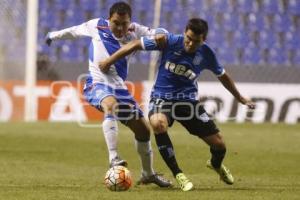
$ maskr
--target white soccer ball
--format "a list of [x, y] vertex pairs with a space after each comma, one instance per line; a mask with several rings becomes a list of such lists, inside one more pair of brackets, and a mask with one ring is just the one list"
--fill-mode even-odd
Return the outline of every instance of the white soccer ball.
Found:
[[131, 186], [132, 184], [132, 177], [130, 172], [126, 167], [122, 166], [115, 166], [111, 168], [106, 172], [106, 173], [104, 181], [105, 185], [109, 190], [114, 191], [124, 191], [128, 190]]

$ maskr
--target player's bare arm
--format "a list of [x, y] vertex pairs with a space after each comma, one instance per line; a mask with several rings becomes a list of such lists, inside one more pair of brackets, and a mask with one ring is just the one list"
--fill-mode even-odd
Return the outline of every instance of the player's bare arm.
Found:
[[[112, 55], [108, 58], [99, 62], [99, 67], [102, 72], [107, 73], [109, 70], [110, 66], [116, 62], [119, 59], [123, 58], [128, 55], [135, 51], [144, 49], [143, 48], [143, 46], [141, 40], [136, 40], [127, 44], [122, 47]], [[161, 49], [163, 49], [166, 45], [167, 39], [165, 34], [159, 34], [155, 36], [155, 41], [157, 46]]]
[[109, 57], [108, 58], [104, 60], [99, 62], [99, 67], [102, 72], [107, 73], [109, 70], [110, 66], [116, 62], [119, 59], [123, 58], [128, 55], [137, 50], [141, 50], [142, 49], [142, 45], [140, 40], [135, 40], [127, 44], [122, 47], [117, 51]]
[[225, 88], [241, 103], [247, 106], [249, 107], [247, 108], [254, 109], [256, 104], [249, 99], [242, 96], [236, 87], [233, 81], [229, 75], [225, 72], [222, 76], [218, 77], [218, 78]]

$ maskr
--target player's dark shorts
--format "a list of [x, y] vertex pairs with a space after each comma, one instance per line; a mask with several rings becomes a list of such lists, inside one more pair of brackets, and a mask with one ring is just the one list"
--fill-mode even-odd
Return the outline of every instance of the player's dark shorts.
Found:
[[197, 101], [190, 102], [188, 101], [183, 102], [181, 101], [171, 101], [160, 99], [153, 98], [150, 102], [149, 109], [149, 116], [148, 114], [149, 119], [153, 114], [158, 113], [163, 113], [167, 118], [169, 127], [171, 127], [175, 120], [182, 124], [186, 128], [190, 134], [195, 135], [199, 137], [204, 137], [216, 134], [220, 131], [219, 130], [213, 120], [211, 120], [202, 105]]
[[85, 97], [87, 101], [91, 105], [100, 111], [103, 111], [101, 104], [102, 100], [109, 96], [111, 96], [115, 97], [118, 102], [118, 109], [117, 116], [119, 121], [125, 125], [127, 125], [128, 121], [138, 119], [143, 117], [143, 113], [132, 96], [127, 89], [112, 89], [109, 85], [99, 84], [91, 84], [86, 87], [83, 92]]

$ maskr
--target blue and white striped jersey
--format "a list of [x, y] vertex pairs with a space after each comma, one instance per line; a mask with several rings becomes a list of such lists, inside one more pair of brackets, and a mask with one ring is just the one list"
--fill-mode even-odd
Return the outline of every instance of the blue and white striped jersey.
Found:
[[157, 30], [162, 30], [160, 29], [151, 29], [136, 23], [131, 23], [131, 24], [127, 33], [124, 37], [120, 38], [116, 38], [110, 30], [109, 27], [109, 21], [105, 19], [101, 18], [97, 18], [89, 21], [77, 26], [75, 26], [58, 31], [50, 32], [49, 37], [54, 40], [61, 39], [75, 39], [81, 37], [89, 37], [92, 39], [90, 44], [89, 51], [89, 69], [90, 77], [87, 79], [91, 82], [89, 84], [99, 83], [103, 84], [108, 85], [112, 88], [117, 89], [127, 89], [127, 88], [124, 82], [126, 79], [128, 72], [128, 63], [132, 54], [123, 59], [118, 60], [114, 65], [112, 65], [108, 73], [102, 73], [98, 67], [99, 62], [107, 58], [116, 51], [122, 46], [135, 39], [139, 39], [143, 36], [150, 36], [155, 34]]
[[[151, 98], [162, 98], [170, 100], [187, 101], [194, 101], [198, 97], [197, 80], [202, 70], [207, 69], [213, 72], [216, 76], [222, 76], [225, 72], [224, 68], [219, 64], [215, 54], [211, 48], [206, 43], [197, 49], [195, 53], [187, 53], [184, 49], [184, 35], [176, 35], [169, 33], [167, 36], [167, 45], [162, 51], [161, 57], [159, 63], [157, 77], [151, 93]], [[144, 50], [159, 50], [153, 37], [142, 37], [141, 42]]]

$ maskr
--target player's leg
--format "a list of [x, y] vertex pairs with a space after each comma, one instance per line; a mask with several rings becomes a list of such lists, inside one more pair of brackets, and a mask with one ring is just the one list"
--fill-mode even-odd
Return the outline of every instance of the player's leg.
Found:
[[159, 151], [163, 159], [171, 171], [175, 178], [178, 173], [182, 173], [182, 171], [179, 167], [175, 156], [174, 149], [173, 145], [168, 134], [168, 121], [166, 116], [162, 113], [153, 113], [150, 117], [150, 124], [153, 129], [155, 136], [155, 140]]
[[171, 183], [163, 178], [163, 177], [155, 173], [153, 169], [153, 154], [151, 146], [150, 135], [150, 129], [148, 124], [144, 118], [143, 113], [133, 98], [128, 91], [118, 91], [119, 97], [118, 117], [121, 122], [132, 130], [135, 135], [136, 145], [137, 151], [139, 154], [142, 164], [143, 170], [141, 179], [139, 182], [143, 184], [153, 183], [158, 185], [161, 187], [167, 187], [171, 185]]
[[[213, 169], [220, 174], [223, 181], [229, 184], [232, 184], [231, 177], [232, 177], [230, 173], [228, 173], [222, 177], [221, 173], [226, 172], [222, 169], [225, 169], [225, 167], [222, 163], [225, 156], [226, 151], [226, 147], [224, 142], [220, 134], [219, 135], [219, 130], [212, 119], [208, 115], [205, 110], [198, 102], [194, 102], [192, 106], [194, 114], [192, 118], [188, 120], [183, 120], [179, 122], [188, 130], [190, 134], [195, 135], [199, 137], [205, 141], [210, 147], [210, 151], [212, 156], [209, 161], [208, 166], [210, 164]], [[180, 112], [186, 112], [187, 109], [181, 109]]]
[[117, 101], [115, 97], [115, 92], [110, 86], [99, 83], [93, 84], [87, 82], [84, 91], [84, 95], [86, 99], [91, 105], [99, 110], [99, 111], [104, 112], [104, 120], [102, 126], [104, 136], [108, 150], [109, 156], [109, 161], [110, 165], [127, 165], [127, 162], [119, 158], [117, 151], [117, 143], [118, 127], [115, 110], [117, 106]]
[[218, 133], [211, 135], [201, 138], [210, 146], [211, 158], [211, 163], [214, 168], [220, 168], [226, 153], [226, 147], [224, 142], [220, 134]]
[[181, 169], [179, 167], [176, 159], [174, 150], [173, 145], [168, 134], [168, 120], [166, 115], [162, 113], [151, 113], [150, 111], [150, 124], [154, 131], [156, 143], [159, 151], [163, 159], [169, 168], [172, 172], [173, 175], [176, 179], [178, 183], [183, 191], [188, 191], [192, 189], [193, 185], [189, 180], [183, 173]]
[[104, 136], [107, 146], [108, 149], [110, 166], [120, 165], [127, 166], [127, 161], [123, 160], [118, 156], [117, 147], [118, 126], [116, 114], [116, 108], [118, 107], [118, 103], [115, 97], [113, 96], [106, 96], [108, 97], [104, 97], [101, 101], [101, 107], [104, 113], [104, 120], [102, 124], [102, 127]]
[[142, 117], [143, 118], [128, 120], [127, 125], [133, 132], [135, 136], [135, 140], [136, 148], [141, 160], [143, 171], [142, 173], [147, 176], [152, 175], [154, 174], [153, 165], [153, 157], [151, 145], [150, 140], [150, 129], [146, 122], [144, 118]]
[[[211, 159], [207, 161], [207, 167], [214, 170], [215, 171], [220, 175], [220, 179], [226, 183], [227, 184], [232, 184], [234, 183], [234, 179], [228, 168], [223, 164], [222, 163], [224, 159], [226, 152], [226, 146], [224, 141], [218, 129], [214, 123], [213, 120], [209, 119], [207, 114], [203, 107], [201, 106], [198, 110], [199, 116], [198, 114], [199, 125], [202, 126], [202, 135], [199, 136], [210, 146], [211, 158]], [[201, 131], [201, 129], [198, 130]]]
[[212, 162], [213, 166], [219, 168], [224, 158], [226, 150], [225, 144], [222, 139], [220, 133], [219, 135], [219, 130], [215, 124], [210, 118], [202, 106], [198, 102], [194, 102], [187, 106], [178, 106], [177, 113], [180, 113], [182, 117], [183, 115], [188, 116], [192, 116], [192, 118], [179, 120], [179, 121], [189, 132], [189, 133], [197, 136], [204, 140], [210, 147], [212, 155]]
[[144, 184], [153, 183], [161, 187], [168, 187], [171, 185], [170, 181], [169, 181], [165, 179], [161, 176], [155, 173], [154, 169], [153, 168], [153, 153], [151, 145], [150, 136], [150, 128], [146, 121], [144, 117], [141, 117], [137, 119], [132, 119], [127, 122], [127, 126], [132, 130], [135, 135], [135, 140], [137, 151], [140, 157], [143, 170], [142, 169], [142, 174], [141, 178], [138, 182], [138, 184]]
[[211, 159], [207, 161], [207, 167], [216, 171], [220, 176], [221, 180], [228, 184], [232, 184], [234, 183], [234, 179], [228, 168], [223, 164], [222, 163], [226, 153], [226, 147], [224, 142], [220, 134], [219, 133], [205, 137], [201, 138], [210, 146], [211, 158]]

